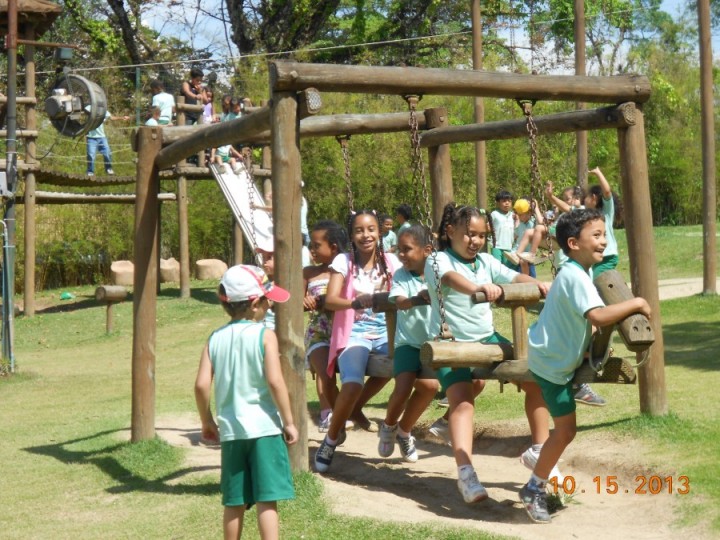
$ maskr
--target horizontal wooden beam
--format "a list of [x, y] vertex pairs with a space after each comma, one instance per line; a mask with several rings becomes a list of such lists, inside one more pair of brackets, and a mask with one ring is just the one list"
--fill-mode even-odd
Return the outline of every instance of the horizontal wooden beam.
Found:
[[205, 105], [199, 104], [176, 103], [176, 110], [182, 112], [203, 112]]
[[[40, 133], [36, 130], [16, 129], [16, 137], [21, 138], [37, 138]], [[6, 138], [8, 133], [7, 130], [0, 130], [0, 138]]]
[[[540, 135], [588, 130], [619, 128], [627, 127], [634, 124], [636, 107], [634, 103], [629, 102], [616, 106], [574, 111], [549, 115], [534, 117], [534, 121]], [[526, 120], [522, 119], [438, 128], [422, 133], [420, 137], [420, 147], [435, 147], [443, 144], [524, 138], [528, 136]]]
[[[495, 302], [496, 305], [501, 306], [531, 305], [537, 303], [541, 298], [541, 294], [537, 285], [533, 283], [511, 283], [499, 285], [502, 291], [501, 295]], [[481, 292], [476, 292], [471, 295], [471, 301], [474, 303], [486, 303], [487, 299], [485, 293]]]
[[[17, 160], [17, 169], [20, 171], [27, 171], [32, 172], [40, 170], [42, 164], [38, 163], [28, 164], [21, 160]], [[7, 162], [4, 158], [0, 162], [0, 170], [5, 171], [7, 168]]]
[[[135, 204], [136, 194], [91, 194], [69, 193], [55, 192], [35, 191], [35, 202], [39, 204], [96, 204], [106, 203]], [[159, 193], [158, 200], [162, 202], [175, 201], [177, 196], [173, 193]], [[15, 203], [24, 204], [24, 195], [16, 197]]]
[[[16, 96], [16, 104], [29, 105], [37, 104], [37, 99], [34, 97], [20, 96]], [[8, 97], [3, 95], [4, 96], [0, 96], [0, 104], [6, 104]]]
[[481, 71], [406, 67], [383, 67], [317, 64], [276, 60], [269, 63], [270, 88], [272, 92], [298, 90], [313, 87], [321, 91], [387, 94], [423, 94], [550, 100], [596, 103], [644, 102], [649, 99], [651, 88], [648, 78], [640, 75], [624, 75], [609, 77], [591, 76], [535, 75]]
[[[251, 140], [259, 133], [270, 128], [270, 106], [265, 106], [255, 113], [222, 123], [211, 124], [206, 127], [202, 125], [195, 129], [192, 134], [184, 137], [163, 148], [156, 157], [155, 164], [159, 169], [165, 169], [207, 148], [215, 148], [234, 140], [244, 139]], [[164, 141], [166, 131], [175, 129], [171, 127], [154, 128], [139, 128], [142, 129], [159, 129]]]

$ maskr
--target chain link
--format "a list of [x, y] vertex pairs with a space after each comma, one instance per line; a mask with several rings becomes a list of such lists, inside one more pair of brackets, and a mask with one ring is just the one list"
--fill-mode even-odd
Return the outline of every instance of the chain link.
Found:
[[[421, 201], [423, 206], [419, 209], [420, 217], [419, 222], [432, 235], [433, 222], [423, 158], [420, 146], [419, 125], [417, 114], [417, 105], [420, 99], [418, 95], [406, 96], [410, 113], [409, 125], [410, 129], [412, 183], [416, 201]], [[438, 334], [434, 341], [445, 340], [455, 340], [446, 321], [446, 311], [441, 286], [441, 281], [437, 259], [437, 250], [433, 241], [432, 247], [431, 262], [436, 285], [436, 292], [438, 300], [440, 317], [440, 326]]]
[[[528, 138], [530, 149], [530, 175], [531, 184], [530, 188], [531, 200], [531, 211], [535, 214], [536, 201], [540, 201], [540, 212], [546, 221], [547, 217], [547, 202], [540, 175], [538, 154], [537, 149], [537, 138], [538, 130], [532, 114], [534, 101], [524, 100], [518, 100], [518, 103], [522, 109], [526, 119], [526, 127], [528, 134]], [[547, 230], [546, 235], [546, 243], [548, 250], [548, 254], [551, 265], [551, 272], [554, 279], [557, 273], [554, 258], [554, 250], [552, 241], [549, 231], [549, 225], [546, 225]]]
[[258, 252], [258, 247], [255, 224], [255, 213], [256, 207], [254, 199], [255, 191], [255, 180], [252, 171], [252, 149], [250, 149], [244, 156], [243, 166], [245, 167], [248, 177], [247, 187], [250, 210], [250, 233], [254, 257], [257, 263], [261, 265], [262, 263], [261, 256]]

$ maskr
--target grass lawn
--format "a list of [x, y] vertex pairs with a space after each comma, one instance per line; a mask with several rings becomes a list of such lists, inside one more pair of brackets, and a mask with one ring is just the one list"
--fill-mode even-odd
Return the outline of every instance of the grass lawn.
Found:
[[[2, 536], [9, 538], [216, 538], [222, 536], [217, 471], [207, 472], [183, 465], [182, 451], [157, 440], [134, 444], [127, 443], [131, 406], [131, 378], [132, 302], [115, 306], [115, 333], [105, 336], [105, 310], [93, 301], [93, 287], [71, 288], [77, 299], [69, 303], [59, 301], [60, 290], [40, 293], [37, 300], [57, 307], [31, 318], [16, 318], [16, 375], [0, 378], [4, 420], [0, 425], [0, 450], [7, 464], [0, 478]], [[715, 403], [720, 380], [720, 298], [691, 297], [662, 303], [662, 314], [666, 353], [666, 378], [669, 415], [655, 419], [638, 415], [637, 388], [607, 385], [597, 388], [611, 402], [605, 409], [579, 409], [580, 429], [604, 431], [615, 436], [639, 439], [653, 450], [648, 469], [667, 470], [690, 477], [692, 495], [680, 498], [679, 525], [704, 522], [720, 535], [720, 466], [716, 460], [720, 442], [720, 413]], [[192, 387], [201, 348], [210, 331], [226, 321], [214, 297], [215, 283], [193, 282], [192, 299], [179, 300], [177, 288], [165, 288], [158, 301], [156, 363], [156, 416], [174, 415], [195, 411]], [[404, 537], [410, 535], [425, 538], [494, 538], [471, 531], [460, 531], [415, 525], [396, 525], [373, 520], [350, 519], [329, 513], [319, 480], [303, 472], [296, 477], [298, 500], [280, 505], [283, 538], [345, 537], [350, 538]], [[657, 230], [660, 278], [702, 275], [702, 261], [694, 261], [701, 243], [698, 226]], [[498, 421], [523, 417], [515, 392], [498, 393], [493, 387], [481, 400], [476, 413], [478, 421]], [[500, 331], [509, 335], [508, 317], [498, 311], [497, 321]], [[257, 538], [253, 513], [247, 518], [246, 537]], [[377, 407], [388, 399], [385, 392], [374, 401]], [[308, 397], [315, 394], [309, 378]]]

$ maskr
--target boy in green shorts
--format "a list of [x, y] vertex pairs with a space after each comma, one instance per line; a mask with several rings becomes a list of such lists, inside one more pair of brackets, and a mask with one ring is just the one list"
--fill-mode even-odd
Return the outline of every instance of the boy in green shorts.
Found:
[[592, 266], [601, 261], [606, 244], [604, 216], [595, 209], [580, 209], [564, 214], [558, 221], [556, 231], [558, 243], [569, 259], [559, 272], [547, 296], [544, 308], [537, 321], [529, 330], [528, 367], [540, 388], [545, 402], [553, 419], [555, 427], [542, 447], [530, 480], [520, 491], [520, 499], [531, 520], [540, 523], [550, 523], [545, 489], [551, 470], [576, 434], [576, 406], [572, 384], [575, 371], [582, 363], [593, 329], [614, 324], [634, 313], [641, 313], [649, 318], [652, 314], [648, 303], [641, 297], [605, 306], [592, 281]]
[[[268, 281], [263, 271], [255, 266], [238, 265], [230, 268], [224, 275], [218, 289], [218, 296], [231, 321], [211, 335], [202, 353], [195, 385], [196, 404], [201, 418], [203, 440], [221, 443], [221, 480], [222, 502], [224, 508], [224, 538], [241, 538], [245, 510], [256, 503], [258, 526], [261, 538], [279, 538], [277, 501], [295, 498], [286, 444], [296, 444], [299, 434], [293, 422], [288, 392], [282, 375], [277, 338], [273, 330], [266, 328], [262, 321], [272, 302], [286, 302], [290, 293]], [[217, 425], [210, 409], [210, 394], [213, 378], [215, 383], [215, 401], [217, 409]]]

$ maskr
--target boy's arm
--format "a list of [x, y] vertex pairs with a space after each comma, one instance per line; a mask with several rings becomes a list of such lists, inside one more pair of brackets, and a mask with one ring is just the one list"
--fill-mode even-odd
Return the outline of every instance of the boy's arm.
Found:
[[598, 179], [599, 184], [601, 188], [604, 200], [612, 196], [612, 191], [610, 186], [604, 175], [601, 171], [599, 167], [597, 167], [589, 171], [589, 174], [595, 175]]
[[282, 373], [280, 361], [279, 348], [276, 335], [272, 330], [266, 329], [264, 333], [263, 342], [265, 353], [264, 360], [266, 379], [271, 394], [280, 414], [283, 424], [283, 431], [285, 439], [288, 444], [293, 444], [297, 442], [299, 437], [298, 431], [293, 421], [289, 395]]
[[212, 380], [213, 376], [212, 369], [212, 365], [210, 361], [208, 344], [206, 344], [202, 352], [194, 389], [197, 408], [202, 422], [202, 438], [209, 441], [215, 442], [219, 442], [219, 432], [210, 409], [210, 399]]
[[560, 212], [567, 212], [571, 210], [571, 207], [563, 200], [554, 195], [553, 190], [553, 186], [552, 182], [548, 182], [546, 189], [546, 193], [551, 200], [553, 204], [557, 206]]
[[644, 298], [637, 297], [615, 304], [611, 304], [607, 306], [595, 308], [588, 311], [585, 316], [592, 325], [596, 327], [605, 327], [616, 323], [635, 313], [640, 313], [644, 315], [649, 319], [651, 318], [651, 309], [647, 302]]
[[537, 200], [533, 198], [534, 208], [534, 212], [536, 220], [536, 224], [540, 225], [544, 224], [545, 218], [540, 208]]

